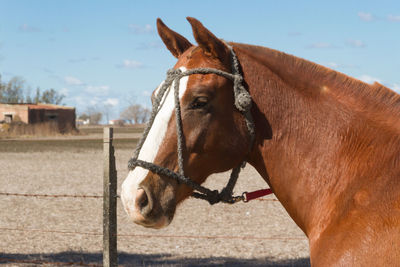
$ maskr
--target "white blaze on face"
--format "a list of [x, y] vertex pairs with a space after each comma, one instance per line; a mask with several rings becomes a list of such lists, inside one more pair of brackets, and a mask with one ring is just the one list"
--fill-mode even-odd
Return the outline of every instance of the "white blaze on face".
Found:
[[[166, 91], [161, 103], [162, 106], [156, 116], [152, 126], [140, 152], [138, 159], [149, 162], [153, 162], [164, 139], [171, 116], [174, 114], [175, 103], [174, 98], [174, 82]], [[149, 171], [140, 167], [136, 167], [132, 172], [131, 170], [122, 185], [121, 198], [124, 208], [128, 214], [132, 214], [135, 209], [135, 205], [136, 193], [138, 188], [147, 175]], [[188, 80], [188, 76], [185, 76], [180, 79], [179, 88], [179, 98], [181, 99], [186, 90]], [[164, 82], [163, 81], [156, 90], [155, 95], [157, 95]], [[186, 71], [186, 68], [180, 67], [181, 71]]]

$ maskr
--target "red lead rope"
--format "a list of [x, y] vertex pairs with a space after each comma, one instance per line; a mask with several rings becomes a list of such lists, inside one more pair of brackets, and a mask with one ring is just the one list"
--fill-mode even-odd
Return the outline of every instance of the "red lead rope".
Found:
[[244, 192], [243, 195], [244, 199], [242, 200], [245, 202], [247, 202], [254, 199], [271, 194], [274, 192], [269, 188], [267, 189], [263, 189], [251, 192]]

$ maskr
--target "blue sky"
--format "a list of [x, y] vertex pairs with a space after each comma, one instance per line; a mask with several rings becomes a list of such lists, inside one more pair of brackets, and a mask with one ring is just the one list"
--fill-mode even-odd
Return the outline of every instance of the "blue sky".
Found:
[[195, 1], [99, 1], [87, 0], [77, 1], [57, 0], [49, 1], [35, 0], [0, 0], [0, 73], [5, 81], [14, 76], [20, 76], [24, 78], [28, 87], [46, 89], [53, 88], [66, 95], [64, 104], [77, 107], [78, 113], [84, 112], [89, 106], [110, 106], [111, 118], [117, 118], [120, 112], [131, 103], [150, 105], [149, 94], [164, 78], [166, 70], [174, 65], [175, 61], [158, 37], [155, 26], [156, 18], [160, 17], [169, 27], [185, 36], [194, 43], [190, 26], [185, 18], [191, 16], [198, 19], [217, 36], [226, 40], [266, 46], [316, 62], [368, 82], [376, 80], [396, 91], [400, 91], [400, 1], [313, 1], [246, 1], [226, 0], [214, 1], [209, 0]]

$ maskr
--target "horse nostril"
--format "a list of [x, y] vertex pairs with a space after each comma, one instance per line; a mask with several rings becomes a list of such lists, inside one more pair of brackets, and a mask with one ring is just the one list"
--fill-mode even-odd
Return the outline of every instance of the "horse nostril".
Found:
[[149, 200], [147, 194], [145, 190], [141, 188], [140, 187], [137, 191], [135, 203], [136, 203], [136, 207], [144, 216], [149, 207]]

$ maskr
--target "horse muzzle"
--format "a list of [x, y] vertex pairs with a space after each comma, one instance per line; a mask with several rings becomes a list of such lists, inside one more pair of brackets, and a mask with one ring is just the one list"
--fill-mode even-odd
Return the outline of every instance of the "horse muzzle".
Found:
[[[156, 199], [149, 189], [142, 185], [141, 185], [136, 188], [129, 188], [123, 187], [121, 194], [121, 200], [125, 210], [131, 220], [135, 223], [146, 227], [159, 229], [168, 226], [171, 221], [173, 217], [173, 213], [167, 211], [172, 209], [170, 208], [163, 208], [164, 206], [161, 199]], [[176, 209], [173, 207], [173, 211]]]

